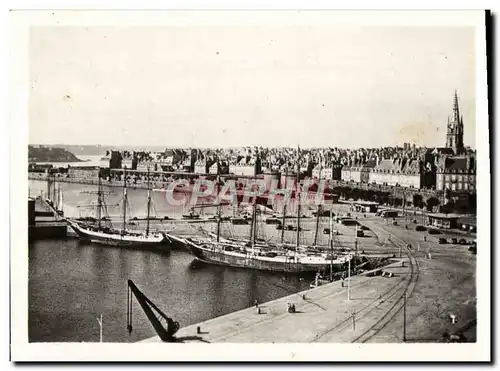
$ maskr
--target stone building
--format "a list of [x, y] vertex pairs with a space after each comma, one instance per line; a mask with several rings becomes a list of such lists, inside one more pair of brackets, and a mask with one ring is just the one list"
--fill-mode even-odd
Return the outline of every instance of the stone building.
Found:
[[376, 165], [376, 160], [369, 160], [364, 163], [356, 162], [350, 165], [344, 166], [341, 171], [341, 180], [347, 182], [366, 183], [370, 183], [370, 174], [373, 169]]
[[262, 173], [261, 166], [261, 159], [257, 156], [253, 156], [247, 155], [249, 156], [239, 156], [236, 162], [229, 164], [229, 173], [237, 175], [246, 176], [254, 176]]
[[421, 188], [423, 183], [423, 166], [421, 160], [413, 159], [401, 158], [403, 159], [385, 159], [380, 161], [373, 169], [370, 173], [369, 179], [371, 183], [381, 184], [385, 185], [406, 187], [415, 188]]
[[474, 192], [476, 189], [476, 165], [475, 158], [470, 154], [462, 156], [439, 157], [436, 166], [436, 190], [447, 190], [462, 192]]

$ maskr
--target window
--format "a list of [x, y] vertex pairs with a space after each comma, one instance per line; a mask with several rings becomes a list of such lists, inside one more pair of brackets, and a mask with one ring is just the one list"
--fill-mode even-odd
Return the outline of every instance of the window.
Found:
[[463, 177], [462, 175], [458, 175], [458, 181], [462, 181]]
[[454, 181], [456, 180], [456, 175], [454, 174], [451, 175], [451, 180]]
[[467, 190], [468, 190], [468, 183], [464, 183], [464, 189]]
[[457, 183], [457, 189], [460, 190], [462, 189], [462, 183], [458, 182], [460, 183]]
[[451, 187], [451, 191], [452, 189], [453, 191], [456, 190], [456, 183], [452, 183]]
[[449, 175], [445, 175], [445, 177], [444, 175], [445, 181], [449, 181], [450, 180], [450, 176]]

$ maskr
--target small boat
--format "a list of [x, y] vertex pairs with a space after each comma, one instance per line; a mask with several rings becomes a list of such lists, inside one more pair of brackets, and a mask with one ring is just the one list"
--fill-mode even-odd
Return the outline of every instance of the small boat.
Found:
[[183, 219], [190, 220], [196, 220], [200, 218], [200, 215], [192, 211], [188, 214], [183, 214], [182, 217]]

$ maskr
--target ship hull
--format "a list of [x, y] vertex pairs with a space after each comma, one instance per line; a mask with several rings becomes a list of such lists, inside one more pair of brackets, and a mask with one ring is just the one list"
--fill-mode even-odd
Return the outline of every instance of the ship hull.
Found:
[[331, 265], [334, 271], [338, 271], [342, 270], [343, 262], [334, 261], [332, 265], [328, 260], [322, 260], [306, 257], [295, 258], [290, 256], [284, 256], [277, 258], [271, 258], [235, 252], [222, 251], [214, 249], [202, 247], [188, 240], [183, 240], [186, 246], [198, 261], [208, 264], [260, 270], [272, 272], [301, 273], [314, 273], [330, 269]]
[[161, 234], [144, 236], [146, 235], [133, 235], [114, 233], [107, 233], [88, 230], [82, 227], [77, 223], [70, 221], [68, 221], [70, 225], [77, 235], [79, 239], [90, 242], [109, 246], [130, 247], [136, 247], [149, 248], [156, 247], [160, 245], [163, 245], [166, 240], [165, 236]]

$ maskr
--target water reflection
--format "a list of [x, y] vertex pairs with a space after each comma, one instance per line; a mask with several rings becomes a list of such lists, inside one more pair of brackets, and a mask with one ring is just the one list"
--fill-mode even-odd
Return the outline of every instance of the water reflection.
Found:
[[105, 341], [125, 342], [136, 341], [156, 335], [154, 330], [134, 298], [134, 331], [129, 335], [126, 330], [126, 283], [129, 278], [164, 312], [185, 326], [252, 306], [255, 299], [262, 303], [307, 288], [306, 282], [290, 279], [283, 281], [281, 275], [262, 272], [201, 264], [192, 265], [193, 257], [187, 252], [174, 250], [169, 254], [102, 246], [70, 240], [38, 241], [30, 244], [29, 275], [29, 341], [99, 341], [99, 327], [96, 319], [102, 312], [104, 321], [103, 332]]
[[[271, 274], [266, 272], [193, 263], [193, 256], [184, 250], [160, 252], [108, 247], [68, 239], [37, 241], [29, 244], [29, 341], [99, 341], [99, 327], [96, 318], [103, 314], [103, 329], [104, 341], [123, 342], [138, 341], [155, 335], [154, 330], [134, 298], [133, 305], [134, 314], [133, 319], [134, 331], [129, 335], [126, 328], [126, 312], [127, 280], [131, 279], [163, 312], [185, 326], [249, 307], [256, 299], [262, 303], [308, 288], [308, 280], [301, 281], [296, 278], [284, 278], [283, 274]], [[77, 184], [60, 183], [64, 193], [65, 203], [77, 210], [77, 205], [92, 202], [95, 195], [82, 194], [82, 190], [95, 190], [93, 186], [84, 186]], [[131, 196], [134, 208], [142, 209], [139, 205], [143, 204], [143, 191], [133, 191]], [[162, 202], [162, 194], [154, 195], [157, 213], [164, 214], [169, 211]], [[33, 195], [46, 188], [45, 182], [30, 182], [30, 190]], [[122, 196], [116, 189], [110, 188], [115, 194], [107, 196], [108, 203], [118, 202]]]

